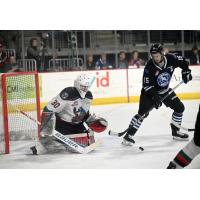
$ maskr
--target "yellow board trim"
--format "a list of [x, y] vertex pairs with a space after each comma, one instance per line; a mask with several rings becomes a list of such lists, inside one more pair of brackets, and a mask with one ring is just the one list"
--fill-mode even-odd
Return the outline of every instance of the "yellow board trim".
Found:
[[183, 93], [181, 94], [177, 94], [178, 97], [183, 100], [190, 99], [200, 99], [200, 93]]
[[[116, 97], [104, 98], [100, 98], [94, 99], [92, 105], [98, 105], [113, 104], [128, 103], [135, 103], [139, 102], [139, 96], [131, 96], [129, 99], [129, 101], [127, 97]], [[181, 93], [176, 95], [182, 100], [200, 99], [200, 93]], [[35, 109], [35, 104], [30, 104], [28, 105], [24, 104], [26, 105], [21, 105], [15, 106], [19, 109], [25, 111], [23, 112], [34, 111]], [[17, 112], [14, 107], [10, 106], [9, 111], [9, 113], [15, 113]], [[41, 102], [41, 109], [43, 109], [47, 103], [48, 102]]]
[[32, 104], [27, 105], [27, 104], [14, 105], [8, 104], [7, 110], [8, 108], [8, 113], [17, 113], [18, 111], [18, 110], [26, 112], [33, 111], [37, 110], [36, 109], [36, 104], [30, 103]]
[[[128, 98], [126, 97], [110, 97], [108, 98], [98, 98], [94, 99], [92, 105], [98, 105], [113, 104], [128, 103]], [[177, 94], [177, 95], [181, 100], [185, 100], [200, 99], [200, 93], [180, 93], [182, 94]], [[129, 101], [129, 103], [138, 103], [139, 101], [139, 96], [130, 96]], [[45, 108], [44, 107], [47, 103], [46, 101], [45, 103], [41, 103], [41, 108]]]
[[[124, 103], [128, 103], [128, 98], [126, 97], [113, 97], [109, 98], [102, 98], [94, 99], [92, 105], [96, 105], [111, 104]], [[182, 94], [177, 94], [178, 97], [182, 100], [196, 99], [200, 99], [200, 93], [180, 93]], [[135, 103], [139, 102], [139, 96], [130, 96], [129, 101], [129, 103]]]

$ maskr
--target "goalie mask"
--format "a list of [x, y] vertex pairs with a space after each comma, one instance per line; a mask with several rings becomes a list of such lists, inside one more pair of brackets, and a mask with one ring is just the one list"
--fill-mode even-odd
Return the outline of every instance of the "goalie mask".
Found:
[[95, 132], [99, 133], [105, 131], [108, 125], [108, 123], [106, 119], [102, 118], [95, 118], [97, 119], [86, 122], [89, 128], [93, 130]]
[[74, 86], [78, 91], [81, 97], [84, 98], [85, 98], [85, 96], [88, 91], [90, 83], [90, 81], [89, 77], [85, 74], [82, 74], [80, 75], [76, 78], [74, 82]]

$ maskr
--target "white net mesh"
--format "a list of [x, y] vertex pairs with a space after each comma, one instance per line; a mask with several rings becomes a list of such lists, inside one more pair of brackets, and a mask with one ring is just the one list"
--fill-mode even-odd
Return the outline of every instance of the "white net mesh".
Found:
[[[38, 127], [37, 123], [34, 122], [19, 112], [19, 110], [25, 113], [31, 117], [37, 120], [37, 111], [36, 92], [35, 75], [30, 74], [32, 75], [22, 75], [10, 76], [6, 77], [6, 89], [7, 93], [6, 100], [7, 98], [8, 119], [8, 129], [10, 140], [10, 141], [35, 139], [37, 137], [38, 133]], [[3, 130], [0, 136], [1, 149], [4, 148], [3, 142], [4, 140], [5, 134]], [[0, 110], [1, 118], [1, 123], [2, 121], [2, 115], [3, 117], [2, 106]]]

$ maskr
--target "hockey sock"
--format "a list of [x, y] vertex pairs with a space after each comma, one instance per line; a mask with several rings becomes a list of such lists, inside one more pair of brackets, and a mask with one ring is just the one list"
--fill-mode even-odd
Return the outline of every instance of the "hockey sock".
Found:
[[190, 164], [193, 159], [199, 154], [200, 154], [200, 147], [196, 146], [193, 140], [191, 140], [176, 156], [174, 159], [174, 162], [180, 166], [176, 168], [181, 168], [181, 167], [183, 168]]
[[173, 112], [172, 117], [172, 121], [173, 121], [179, 124], [180, 125], [181, 125], [183, 113], [181, 113]]
[[130, 126], [134, 128], [136, 133], [137, 129], [138, 130], [141, 125], [142, 121], [141, 119], [140, 121], [140, 117], [142, 117], [138, 114], [136, 115], [132, 118], [132, 119], [130, 123]]

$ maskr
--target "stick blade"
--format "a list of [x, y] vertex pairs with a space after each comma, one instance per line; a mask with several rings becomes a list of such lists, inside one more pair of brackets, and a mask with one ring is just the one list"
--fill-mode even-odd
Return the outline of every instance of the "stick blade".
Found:
[[127, 132], [129, 128], [128, 128], [122, 132], [117, 132], [110, 130], [109, 130], [108, 134], [112, 136], [120, 137], [124, 135], [126, 132], [127, 134]]
[[93, 143], [90, 145], [86, 147], [85, 148], [83, 153], [86, 154], [94, 150], [102, 144], [104, 142], [102, 140], [98, 140], [94, 143]]
[[119, 134], [117, 132], [110, 130], [109, 129], [108, 135], [119, 137]]

